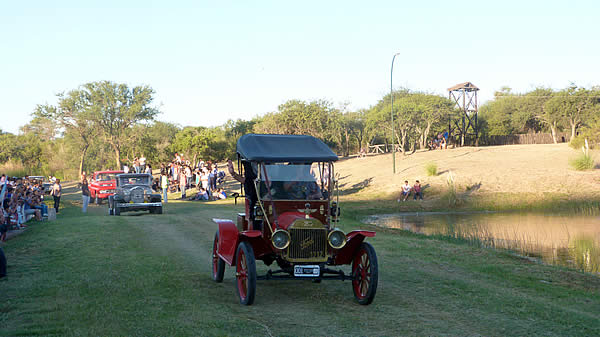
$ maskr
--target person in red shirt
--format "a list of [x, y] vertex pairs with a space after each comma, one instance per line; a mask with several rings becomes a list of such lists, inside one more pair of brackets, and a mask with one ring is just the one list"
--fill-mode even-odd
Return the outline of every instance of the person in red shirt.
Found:
[[423, 200], [421, 184], [420, 184], [419, 180], [416, 180], [416, 182], [413, 187], [413, 199], [416, 200], [417, 200], [417, 196], [419, 196], [420, 200]]

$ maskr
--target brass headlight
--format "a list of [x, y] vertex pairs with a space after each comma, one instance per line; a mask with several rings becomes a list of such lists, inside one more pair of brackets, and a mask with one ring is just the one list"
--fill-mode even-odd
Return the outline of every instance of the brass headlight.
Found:
[[335, 249], [338, 249], [343, 248], [346, 242], [346, 236], [341, 230], [337, 229], [331, 231], [328, 236], [328, 241], [331, 247]]
[[277, 229], [272, 235], [271, 240], [274, 247], [278, 249], [283, 249], [287, 248], [291, 240], [290, 235], [287, 231], [281, 229]]

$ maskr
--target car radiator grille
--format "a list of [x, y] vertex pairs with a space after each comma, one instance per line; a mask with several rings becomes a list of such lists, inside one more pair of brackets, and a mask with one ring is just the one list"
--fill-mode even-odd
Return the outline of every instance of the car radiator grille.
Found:
[[291, 261], [327, 261], [327, 233], [326, 229], [303, 229], [291, 228], [289, 231], [291, 239], [290, 245], [288, 246], [286, 257]]

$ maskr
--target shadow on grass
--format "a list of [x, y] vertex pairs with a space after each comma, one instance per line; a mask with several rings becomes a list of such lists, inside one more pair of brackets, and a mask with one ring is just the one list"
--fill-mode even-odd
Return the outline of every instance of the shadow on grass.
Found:
[[372, 177], [355, 184], [348, 188], [345, 188], [346, 184], [341, 185], [340, 188], [340, 195], [347, 195], [356, 193], [364, 189], [370, 185], [373, 179], [373, 177]]

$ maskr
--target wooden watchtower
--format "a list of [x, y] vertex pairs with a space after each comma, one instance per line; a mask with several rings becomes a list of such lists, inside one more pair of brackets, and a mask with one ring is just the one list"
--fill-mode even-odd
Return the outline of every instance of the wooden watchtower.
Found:
[[[470, 82], [464, 82], [448, 88], [449, 94], [449, 99], [452, 99], [456, 104], [456, 108], [461, 111], [459, 118], [454, 120], [454, 124], [460, 135], [460, 145], [464, 147], [466, 135], [473, 135], [475, 139], [475, 146], [478, 146], [479, 131], [478, 118], [478, 107], [477, 92], [480, 89]], [[452, 134], [453, 127], [451, 121], [449, 121], [449, 133]]]

